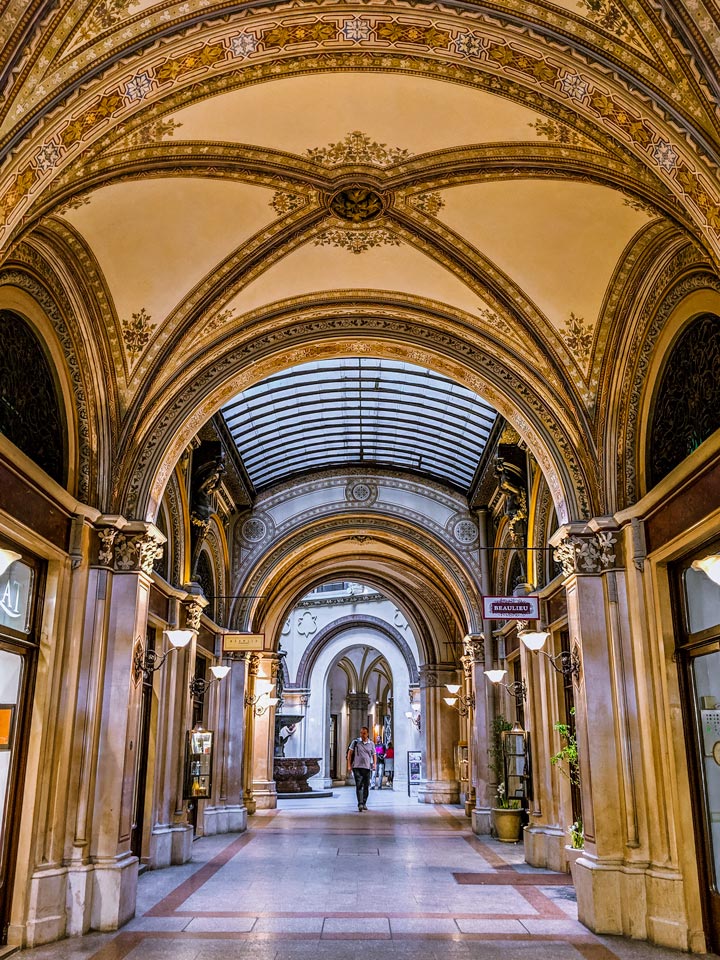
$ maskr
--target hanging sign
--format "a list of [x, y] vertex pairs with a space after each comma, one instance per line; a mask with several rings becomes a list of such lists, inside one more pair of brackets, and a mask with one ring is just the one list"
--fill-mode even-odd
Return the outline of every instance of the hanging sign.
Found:
[[539, 600], [536, 596], [512, 597], [486, 596], [483, 599], [483, 617], [488, 620], [529, 619], [539, 619]]
[[264, 650], [264, 634], [236, 633], [223, 634], [223, 653], [253, 651], [258, 652]]

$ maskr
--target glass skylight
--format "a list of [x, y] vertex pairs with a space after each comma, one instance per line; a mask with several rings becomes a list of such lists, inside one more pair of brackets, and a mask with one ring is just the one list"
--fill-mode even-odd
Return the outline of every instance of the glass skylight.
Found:
[[425, 368], [392, 360], [354, 357], [310, 362], [288, 369], [245, 390], [221, 410], [254, 486], [260, 489], [304, 472], [346, 465], [372, 465], [422, 474], [467, 492], [497, 412], [472, 391]]

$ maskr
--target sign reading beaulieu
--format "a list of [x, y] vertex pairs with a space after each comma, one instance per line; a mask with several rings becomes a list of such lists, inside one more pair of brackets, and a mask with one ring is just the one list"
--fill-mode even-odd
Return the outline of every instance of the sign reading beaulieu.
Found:
[[520, 597], [484, 596], [483, 601], [483, 618], [489, 620], [493, 619], [498, 620], [518, 619], [523, 620], [539, 619], [539, 602], [536, 596], [526, 596]]

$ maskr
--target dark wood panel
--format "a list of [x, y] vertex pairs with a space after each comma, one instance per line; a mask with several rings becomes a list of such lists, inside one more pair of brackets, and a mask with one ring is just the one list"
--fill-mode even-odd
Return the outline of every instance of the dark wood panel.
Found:
[[0, 458], [0, 508], [36, 532], [51, 543], [64, 551], [68, 551], [71, 522], [71, 514], [40, 490], [15, 467]]
[[683, 532], [701, 521], [720, 504], [720, 459], [664, 502], [646, 521], [645, 531], [648, 552], [651, 553]]
[[169, 606], [168, 599], [153, 583], [150, 590], [149, 605], [150, 612], [168, 623]]

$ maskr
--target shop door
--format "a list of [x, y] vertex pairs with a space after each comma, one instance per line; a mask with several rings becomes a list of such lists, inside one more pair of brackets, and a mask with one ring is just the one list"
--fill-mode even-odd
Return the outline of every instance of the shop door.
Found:
[[0, 547], [0, 564], [9, 554], [16, 558], [0, 575], [0, 945], [6, 943], [15, 871], [22, 804], [23, 788], [36, 659], [35, 611], [38, 604], [40, 566], [35, 560]]
[[714, 550], [705, 550], [682, 564], [676, 576], [678, 621], [677, 626], [678, 653], [691, 785], [695, 834], [699, 857], [698, 865], [703, 896], [705, 930], [709, 950], [720, 951], [720, 583], [715, 583], [700, 566], [693, 568], [693, 562], [717, 555], [717, 566], [714, 575], [720, 579], [720, 544], [716, 544]]

